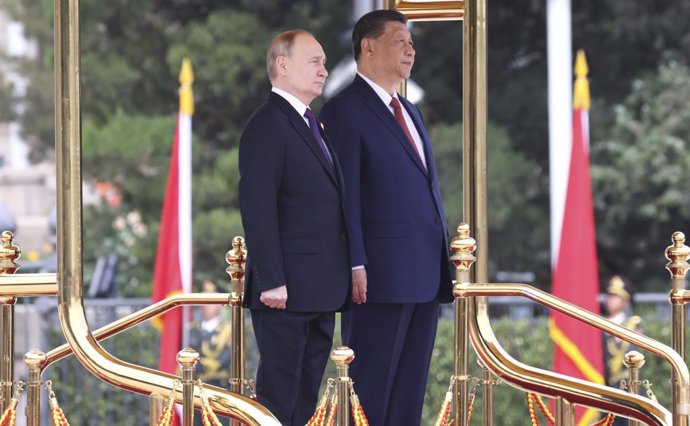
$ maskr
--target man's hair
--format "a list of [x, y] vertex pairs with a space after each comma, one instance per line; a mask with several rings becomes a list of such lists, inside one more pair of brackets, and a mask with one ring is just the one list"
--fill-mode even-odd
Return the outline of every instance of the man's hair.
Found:
[[387, 22], [396, 22], [407, 23], [407, 17], [398, 11], [385, 9], [383, 10], [375, 10], [364, 15], [356, 22], [352, 35], [353, 48], [355, 60], [359, 59], [361, 52], [361, 43], [364, 38], [369, 38], [376, 39], [385, 33], [385, 26]]
[[313, 36], [312, 34], [304, 30], [298, 29], [283, 32], [274, 37], [269, 45], [267, 52], [267, 69], [269, 78], [272, 82], [278, 75], [275, 63], [276, 59], [280, 56], [290, 57], [291, 53], [291, 50], [298, 35], [304, 35]]

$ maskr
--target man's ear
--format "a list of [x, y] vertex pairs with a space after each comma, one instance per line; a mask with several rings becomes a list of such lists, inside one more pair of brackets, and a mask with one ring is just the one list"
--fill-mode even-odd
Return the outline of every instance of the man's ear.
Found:
[[275, 61], [276, 69], [278, 74], [281, 75], [285, 75], [287, 72], [287, 64], [286, 57], [284, 56], [278, 56]]
[[373, 55], [373, 46], [372, 39], [364, 37], [361, 41], [361, 51], [363, 55], [367, 58], [371, 58]]

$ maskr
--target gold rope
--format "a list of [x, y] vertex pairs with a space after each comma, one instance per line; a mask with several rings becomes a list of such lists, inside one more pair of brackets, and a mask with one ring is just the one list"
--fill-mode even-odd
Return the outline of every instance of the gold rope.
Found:
[[202, 407], [201, 416], [202, 422], [204, 426], [223, 426], [213, 410], [211, 408], [207, 396], [204, 391], [203, 386], [203, 382], [199, 379], [197, 383], [199, 387], [200, 396], [202, 401]]
[[450, 416], [452, 399], [453, 397], [453, 390], [456, 377], [452, 376], [450, 380], [450, 383], [438, 414], [436, 419], [435, 426], [448, 426], [448, 420]]
[[63, 411], [59, 406], [56, 396], [52, 388], [52, 381], [48, 379], [45, 384], [48, 394], [51, 411], [51, 419], [54, 426], [69, 426], [69, 423], [66, 418]]
[[529, 415], [531, 420], [532, 426], [539, 426], [539, 422], [534, 405], [534, 394], [530, 393], [526, 393], [526, 397], [528, 408]]
[[177, 387], [181, 384], [179, 380], [176, 380], [173, 384], [172, 389], [165, 407], [160, 416], [158, 421], [157, 426], [171, 426], [174, 414], [174, 408], [175, 396]]
[[14, 426], [16, 417], [16, 409], [18, 402], [20, 396], [23, 390], [25, 384], [21, 381], [16, 382], [17, 388], [14, 394], [11, 399], [9, 404], [5, 411], [0, 418], [0, 426]]
[[351, 407], [352, 414], [354, 421], [354, 426], [369, 426], [369, 423], [362, 406], [357, 395], [354, 390], [354, 386], [352, 380], [350, 380], [349, 384]]

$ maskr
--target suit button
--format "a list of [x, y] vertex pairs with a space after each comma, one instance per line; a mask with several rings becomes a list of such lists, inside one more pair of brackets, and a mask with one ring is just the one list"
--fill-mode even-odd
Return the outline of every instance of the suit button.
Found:
[[341, 240], [343, 241], [347, 241], [347, 238], [345, 234], [341, 234], [340, 237]]
[[440, 218], [436, 218], [434, 221], [434, 223], [438, 225], [442, 223], [441, 222]]

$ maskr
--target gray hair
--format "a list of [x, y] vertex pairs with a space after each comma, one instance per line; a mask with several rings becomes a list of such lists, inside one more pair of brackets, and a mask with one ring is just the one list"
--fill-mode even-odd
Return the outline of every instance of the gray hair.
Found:
[[281, 56], [290, 57], [291, 53], [291, 50], [298, 35], [304, 35], [313, 36], [312, 34], [304, 30], [298, 29], [283, 32], [274, 37], [268, 48], [267, 55], [267, 69], [269, 78], [272, 82], [278, 75], [275, 62], [278, 57]]

